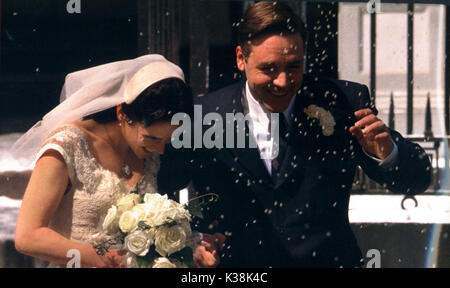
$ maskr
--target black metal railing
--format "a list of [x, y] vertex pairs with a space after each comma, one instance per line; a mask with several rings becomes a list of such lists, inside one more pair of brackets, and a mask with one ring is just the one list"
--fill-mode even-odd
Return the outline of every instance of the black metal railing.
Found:
[[[448, 141], [450, 136], [440, 137], [435, 137], [432, 130], [432, 120], [430, 98], [430, 93], [428, 93], [425, 117], [425, 126], [423, 136], [406, 136], [405, 138], [420, 145], [424, 149], [431, 161], [432, 177], [431, 183], [426, 192], [428, 194], [438, 194], [443, 192], [446, 187], [442, 187], [442, 178], [448, 170], [449, 164], [447, 156]], [[353, 193], [360, 194], [377, 194], [386, 192], [389, 192], [386, 187], [373, 181], [363, 172], [361, 168], [358, 168], [353, 185]], [[392, 92], [390, 97], [389, 118], [388, 122], [391, 129], [395, 129], [394, 96]]]
[[[445, 174], [449, 165], [447, 154], [449, 136], [450, 116], [450, 57], [450, 23], [450, 5], [446, 5], [446, 28], [445, 51], [446, 55], [445, 60], [445, 102], [444, 106], [445, 122], [445, 132], [447, 136], [435, 137], [433, 133], [431, 108], [430, 101], [430, 92], [427, 96], [427, 104], [425, 112], [425, 128], [421, 137], [409, 136], [413, 133], [414, 117], [413, 119], [414, 73], [414, 21], [415, 5], [410, 2], [407, 7], [407, 97], [406, 130], [407, 134], [406, 138], [421, 145], [429, 156], [432, 164], [432, 182], [426, 193], [441, 193], [446, 187], [442, 187], [441, 179]], [[371, 43], [370, 56], [371, 60], [370, 79], [370, 88], [374, 102], [376, 98], [376, 39], [376, 22], [377, 14], [373, 12], [370, 19]], [[357, 172], [353, 186], [353, 193], [378, 193], [389, 192], [386, 188], [368, 178], [360, 168]], [[394, 95], [391, 91], [390, 100], [388, 127], [395, 130]]]
[[445, 122], [447, 135], [449, 135], [450, 133], [450, 115], [449, 111], [450, 107], [450, 5], [446, 5], [446, 29], [445, 36], [446, 34], [445, 41], [445, 82], [445, 106], [444, 104], [445, 110]]

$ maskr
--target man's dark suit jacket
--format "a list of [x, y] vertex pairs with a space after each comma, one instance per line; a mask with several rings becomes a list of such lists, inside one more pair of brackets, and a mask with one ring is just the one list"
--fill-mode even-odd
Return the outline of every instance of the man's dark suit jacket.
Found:
[[[221, 267], [357, 267], [362, 265], [361, 253], [349, 224], [348, 215], [348, 204], [356, 167], [361, 166], [367, 175], [395, 193], [414, 194], [424, 192], [429, 185], [431, 172], [429, 159], [421, 147], [406, 140], [397, 132], [391, 130], [391, 135], [398, 147], [398, 160], [392, 167], [384, 168], [365, 154], [357, 141], [347, 130], [357, 121], [352, 112], [367, 107], [378, 113], [371, 103], [367, 87], [356, 83], [329, 79], [314, 79], [305, 75], [303, 83], [295, 102], [286, 155], [281, 168], [281, 178], [274, 184], [256, 148], [208, 149], [170, 149], [161, 159], [161, 168], [158, 178], [160, 192], [169, 194], [191, 181], [197, 194], [216, 193], [219, 197], [218, 201], [203, 210], [203, 219], [196, 222], [198, 230], [205, 233], [221, 232], [226, 235], [226, 243], [221, 255]], [[195, 99], [195, 104], [202, 105], [203, 114], [211, 112], [219, 113], [225, 121], [227, 113], [243, 112], [242, 99], [245, 83], [241, 82]], [[324, 136], [318, 121], [308, 117], [303, 110], [312, 103], [331, 112], [336, 123], [332, 136]]]

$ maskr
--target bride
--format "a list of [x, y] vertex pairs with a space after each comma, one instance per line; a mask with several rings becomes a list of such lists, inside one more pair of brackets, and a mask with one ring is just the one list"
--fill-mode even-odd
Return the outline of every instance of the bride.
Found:
[[[81, 267], [119, 267], [123, 259], [125, 251], [111, 250], [103, 256], [96, 254], [94, 237], [101, 229], [100, 220], [118, 197], [136, 188], [145, 193], [157, 193], [156, 177], [159, 167], [159, 155], [164, 154], [164, 146], [171, 142], [171, 134], [178, 127], [171, 125], [170, 120], [173, 114], [180, 112], [192, 113], [192, 96], [184, 81], [184, 75], [180, 68], [160, 55], [147, 55], [135, 59], [111, 63], [68, 74], [61, 95], [61, 103], [16, 142], [13, 147], [13, 153], [24, 161], [36, 160], [35, 166], [24, 195], [16, 226], [15, 245], [19, 252], [51, 262], [50, 267], [64, 267], [69, 260], [66, 253], [73, 248], [80, 251]], [[218, 258], [212, 247], [215, 243], [202, 242], [195, 252], [196, 265], [212, 267], [218, 264]]]

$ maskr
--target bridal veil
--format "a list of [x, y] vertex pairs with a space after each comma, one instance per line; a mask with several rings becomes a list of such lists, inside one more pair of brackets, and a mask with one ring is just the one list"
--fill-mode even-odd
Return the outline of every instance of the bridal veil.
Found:
[[131, 103], [142, 92], [148, 87], [161, 80], [169, 78], [178, 78], [184, 81], [183, 71], [176, 65], [170, 62], [160, 55], [156, 54], [150, 54], [133, 59], [110, 63], [71, 73], [66, 76], [60, 97], [60, 104], [48, 113], [28, 131], [14, 143], [11, 149], [11, 153], [23, 166], [31, 166], [41, 145], [49, 133], [62, 124], [80, 120], [84, 117], [124, 103]]

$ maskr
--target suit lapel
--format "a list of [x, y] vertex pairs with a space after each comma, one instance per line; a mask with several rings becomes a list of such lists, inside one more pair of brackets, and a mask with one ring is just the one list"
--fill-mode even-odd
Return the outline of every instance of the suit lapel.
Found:
[[270, 176], [268, 172], [266, 167], [260, 157], [259, 150], [256, 148], [245, 149], [239, 148], [232, 149], [227, 149], [233, 158], [233, 161], [237, 162], [245, 171], [246, 173], [250, 175], [255, 179], [261, 180], [265, 182], [270, 181]]
[[[236, 148], [235, 144], [233, 148], [221, 149], [219, 153], [224, 161], [228, 163], [229, 166], [234, 167], [238, 165], [246, 174], [251, 175], [254, 179], [261, 180], [265, 182], [270, 181], [270, 176], [257, 148]], [[233, 113], [241, 113], [245, 116], [246, 112], [243, 105], [243, 101], [246, 101], [244, 97], [245, 89], [245, 81], [232, 94], [232, 109], [222, 109], [222, 115], [223, 119], [226, 119], [225, 111], [233, 111]], [[248, 125], [245, 121], [245, 129], [246, 141], [246, 147], [249, 147], [249, 137], [253, 137]], [[236, 125], [234, 125], [234, 139], [237, 139], [236, 134]]]
[[288, 179], [293, 167], [292, 167], [291, 163], [294, 156], [295, 155], [294, 150], [292, 146], [288, 145], [285, 156], [281, 164], [279, 178], [278, 176], [275, 184], [274, 182], [275, 189], [276, 189], [280, 186]]

